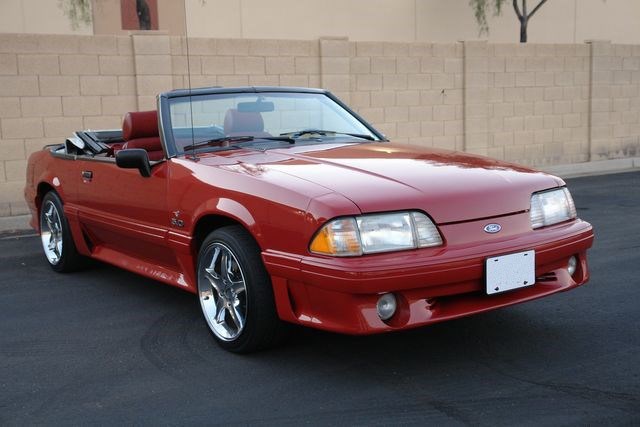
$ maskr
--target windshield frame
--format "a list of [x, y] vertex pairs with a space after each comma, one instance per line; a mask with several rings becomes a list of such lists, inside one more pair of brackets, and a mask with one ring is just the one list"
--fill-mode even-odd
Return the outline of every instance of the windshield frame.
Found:
[[388, 139], [363, 118], [330, 92], [322, 89], [279, 87], [251, 87], [229, 88], [210, 87], [212, 88], [181, 89], [168, 92], [158, 95], [159, 124], [161, 137], [165, 146], [165, 150], [168, 158], [179, 156], [187, 156], [192, 153], [178, 152], [173, 136], [171, 120], [170, 100], [176, 98], [194, 98], [206, 95], [244, 93], [305, 93], [323, 95], [327, 97], [343, 109], [359, 122], [379, 140], [378, 142], [388, 142]]

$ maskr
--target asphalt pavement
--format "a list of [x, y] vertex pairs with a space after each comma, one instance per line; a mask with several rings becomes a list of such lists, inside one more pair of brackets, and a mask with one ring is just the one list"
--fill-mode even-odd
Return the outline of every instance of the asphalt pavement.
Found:
[[201, 318], [196, 296], [103, 264], [73, 274], [55, 275], [45, 262], [37, 236], [0, 236], [0, 425], [69, 424], [113, 425], [126, 424], [159, 425], [207, 424], [294, 425], [306, 424], [367, 425], [423, 424], [446, 425], [640, 425], [640, 172], [568, 180], [580, 216], [594, 225], [597, 239], [590, 253], [591, 282], [581, 288], [529, 303], [407, 332], [367, 337], [351, 337], [303, 329], [296, 330], [290, 340], [280, 348], [247, 356], [232, 355], [217, 347]]

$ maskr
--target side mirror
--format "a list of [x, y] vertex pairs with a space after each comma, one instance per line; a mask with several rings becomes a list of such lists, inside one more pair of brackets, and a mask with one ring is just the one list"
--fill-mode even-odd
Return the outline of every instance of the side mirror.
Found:
[[127, 168], [138, 169], [142, 177], [151, 177], [151, 168], [147, 151], [143, 149], [135, 148], [130, 149], [126, 149], [116, 152], [115, 157], [117, 166], [121, 168]]

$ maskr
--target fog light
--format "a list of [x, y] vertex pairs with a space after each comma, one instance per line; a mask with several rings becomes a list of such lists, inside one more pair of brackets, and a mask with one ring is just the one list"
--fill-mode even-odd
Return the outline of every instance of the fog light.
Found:
[[569, 259], [567, 267], [567, 270], [570, 276], [572, 276], [575, 274], [577, 267], [578, 262], [575, 256], [573, 256], [569, 258]]
[[394, 314], [397, 307], [395, 295], [391, 293], [387, 293], [380, 296], [377, 303], [377, 314], [381, 320], [387, 320], [391, 318]]

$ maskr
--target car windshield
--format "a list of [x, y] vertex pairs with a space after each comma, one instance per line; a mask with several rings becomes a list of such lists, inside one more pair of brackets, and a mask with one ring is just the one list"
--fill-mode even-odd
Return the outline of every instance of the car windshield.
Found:
[[244, 144], [251, 145], [261, 144], [260, 149], [274, 148], [293, 143], [341, 141], [365, 142], [369, 140], [380, 140], [379, 136], [347, 110], [323, 93], [285, 92], [253, 92], [251, 93], [222, 93], [172, 98], [169, 103], [171, 126], [176, 150], [178, 154], [197, 149], [232, 149]]

